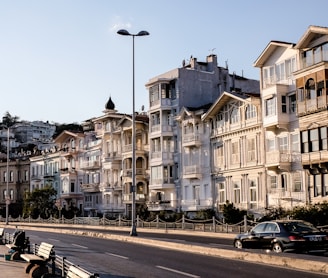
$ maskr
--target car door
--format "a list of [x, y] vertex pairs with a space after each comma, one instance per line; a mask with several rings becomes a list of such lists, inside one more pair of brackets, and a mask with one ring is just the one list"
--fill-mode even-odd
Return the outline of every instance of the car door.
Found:
[[265, 222], [266, 223], [261, 223], [255, 226], [250, 232], [246, 240], [244, 240], [244, 246], [247, 248], [261, 248], [261, 239], [263, 235], [264, 230], [267, 223]]
[[272, 222], [268, 222], [270, 223], [267, 223], [260, 237], [259, 244], [261, 249], [271, 249], [271, 244], [276, 235], [276, 233], [278, 230], [277, 224]]

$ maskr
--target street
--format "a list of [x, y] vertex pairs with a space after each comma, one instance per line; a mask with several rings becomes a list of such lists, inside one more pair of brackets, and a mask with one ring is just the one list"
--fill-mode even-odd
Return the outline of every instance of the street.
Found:
[[65, 256], [69, 260], [92, 272], [99, 273], [101, 278], [118, 277], [226, 277], [263, 277], [264, 272], [266, 277], [286, 277], [290, 278], [297, 277], [323, 277], [323, 275], [297, 271], [284, 268], [273, 267], [264, 265], [244, 262], [188, 253], [181, 251], [169, 250], [131, 243], [98, 238], [84, 237], [73, 235], [42, 232], [29, 230], [27, 233], [30, 238], [31, 243], [38, 243], [45, 241], [54, 244], [57, 256]]

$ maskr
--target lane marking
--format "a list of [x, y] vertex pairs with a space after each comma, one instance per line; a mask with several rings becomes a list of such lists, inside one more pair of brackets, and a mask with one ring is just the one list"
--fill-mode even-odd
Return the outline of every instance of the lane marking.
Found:
[[57, 239], [49, 238], [49, 240], [58, 242], [60, 240]]
[[180, 274], [186, 276], [196, 278], [200, 278], [200, 276], [195, 275], [188, 273], [177, 270], [170, 268], [165, 267], [163, 266], [159, 266], [159, 265], [155, 267], [172, 272]]
[[88, 249], [88, 247], [76, 244], [72, 244], [73, 246], [78, 247], [85, 249]]
[[116, 257], [124, 259], [130, 259], [128, 257], [122, 256], [117, 254], [105, 252], [105, 254]]

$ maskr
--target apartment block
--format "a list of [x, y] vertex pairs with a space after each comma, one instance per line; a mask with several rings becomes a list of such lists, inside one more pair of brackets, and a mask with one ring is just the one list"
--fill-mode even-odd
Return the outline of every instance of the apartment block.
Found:
[[224, 91], [251, 92], [259, 92], [259, 82], [229, 73], [229, 69], [217, 66], [217, 55], [209, 55], [205, 62], [200, 62], [195, 58], [191, 57], [189, 63], [183, 63], [181, 68], [175, 69], [150, 79], [146, 86], [149, 92], [149, 164], [150, 174], [148, 211], [179, 211], [186, 209], [194, 211], [201, 207], [206, 208], [213, 207], [213, 191], [209, 182], [201, 179], [209, 180], [209, 153], [206, 157], [203, 153], [211, 151], [204, 145], [199, 144], [200, 140], [191, 140], [189, 147], [186, 141], [189, 131], [194, 138], [200, 138], [199, 134], [207, 130], [199, 120], [201, 115], [195, 115], [194, 119], [190, 120], [190, 124], [184, 123], [184, 116], [182, 111], [184, 107], [187, 117], [189, 111], [215, 102]]

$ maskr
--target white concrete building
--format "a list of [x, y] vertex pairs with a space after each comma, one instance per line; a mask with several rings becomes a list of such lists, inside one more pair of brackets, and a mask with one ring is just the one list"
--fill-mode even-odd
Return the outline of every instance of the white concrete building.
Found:
[[263, 125], [265, 132], [265, 145], [264, 145], [266, 156], [265, 160], [267, 191], [267, 208], [274, 208], [281, 207], [289, 209], [293, 208], [294, 206], [305, 205], [307, 200], [307, 189], [305, 185], [306, 177], [301, 161], [301, 155], [299, 131], [299, 120], [297, 116], [296, 95], [296, 83], [293, 74], [298, 68], [298, 58], [297, 51], [292, 43], [276, 41], [271, 41], [264, 50], [256, 61], [254, 65], [260, 69], [261, 92], [263, 112]]
[[214, 204], [217, 211], [222, 211], [223, 205], [228, 201], [238, 208], [255, 215], [262, 214], [266, 205], [266, 177], [265, 164], [264, 137], [262, 122], [262, 118], [261, 101], [259, 93], [250, 94], [234, 93], [224, 92], [206, 113], [202, 116], [202, 120], [210, 126], [210, 147], [211, 175], [214, 198]]
[[[183, 199], [186, 204], [192, 199], [195, 200], [202, 198], [198, 185], [207, 183], [193, 178], [197, 178], [193, 172], [193, 176], [188, 176], [186, 169], [193, 169], [195, 161], [188, 160], [186, 155], [187, 149], [183, 150], [182, 133], [183, 130], [179, 127], [176, 117], [180, 115], [182, 107], [191, 107], [196, 108], [209, 103], [214, 103], [223, 92], [233, 90], [237, 91], [250, 92], [259, 91], [259, 82], [255, 80], [251, 80], [234, 74], [229, 74], [228, 68], [218, 67], [216, 55], [209, 55], [205, 62], [200, 62], [195, 58], [191, 58], [189, 64], [183, 63], [182, 67], [170, 71], [150, 79], [146, 86], [149, 91], [149, 143], [150, 147], [149, 156], [150, 179], [149, 186], [149, 201], [148, 210], [153, 211], [180, 211]], [[186, 182], [194, 192], [189, 198], [188, 188], [183, 197], [182, 192], [182, 185], [187, 187]], [[205, 165], [207, 157], [201, 155], [198, 156], [199, 165]], [[185, 209], [195, 210], [195, 206], [184, 205]], [[199, 148], [194, 149], [201, 152]], [[184, 177], [188, 180], [183, 181]]]

